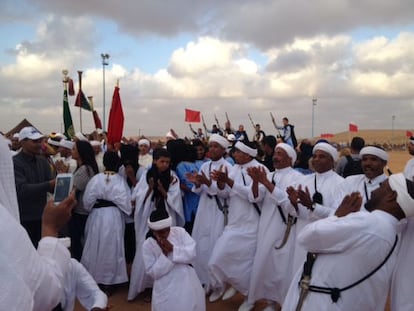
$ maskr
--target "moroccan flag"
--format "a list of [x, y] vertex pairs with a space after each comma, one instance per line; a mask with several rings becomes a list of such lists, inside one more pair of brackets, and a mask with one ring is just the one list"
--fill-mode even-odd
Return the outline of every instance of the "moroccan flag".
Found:
[[357, 125], [353, 123], [349, 123], [349, 132], [358, 132], [358, 127]]
[[111, 107], [109, 115], [108, 126], [107, 140], [109, 144], [113, 145], [115, 143], [120, 142], [123, 134], [124, 116], [119, 92], [119, 88], [120, 87], [116, 86], [114, 91], [113, 96]]
[[66, 88], [64, 89], [63, 100], [63, 115], [64, 127], [65, 131], [64, 134], [69, 140], [76, 135], [74, 129], [70, 110], [68, 100], [68, 92]]
[[75, 106], [80, 107], [86, 110], [91, 111], [92, 111], [92, 109], [86, 97], [81, 89], [80, 88], [76, 98], [75, 105]]
[[192, 122], [197, 123], [201, 122], [200, 113], [200, 111], [191, 110], [189, 109], [185, 109], [185, 122]]
[[411, 138], [409, 137], [413, 136], [413, 132], [408, 130], [406, 130], [406, 137]]

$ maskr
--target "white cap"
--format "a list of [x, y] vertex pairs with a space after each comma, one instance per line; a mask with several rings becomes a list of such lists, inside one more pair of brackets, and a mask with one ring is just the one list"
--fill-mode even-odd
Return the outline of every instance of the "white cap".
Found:
[[19, 141], [23, 141], [25, 139], [36, 140], [41, 138], [45, 136], [42, 134], [37, 130], [33, 127], [23, 127], [19, 133]]
[[61, 147], [69, 149], [72, 149], [74, 147], [75, 143], [71, 141], [63, 139], [59, 142], [60, 146]]
[[148, 139], [142, 138], [144, 139], [140, 139], [138, 142], [139, 147], [141, 145], [145, 145], [149, 147], [150, 145], [150, 141]]

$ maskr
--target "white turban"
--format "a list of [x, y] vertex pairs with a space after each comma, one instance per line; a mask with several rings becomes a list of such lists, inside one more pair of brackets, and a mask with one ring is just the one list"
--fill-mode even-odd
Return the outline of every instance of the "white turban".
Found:
[[77, 132], [75, 135], [76, 138], [83, 141], [88, 141], [88, 140], [81, 132]]
[[397, 192], [397, 202], [401, 208], [404, 212], [406, 217], [414, 216], [414, 200], [408, 192], [407, 185], [407, 181], [403, 173], [397, 173], [399, 174], [394, 174], [389, 177], [388, 180], [391, 189]]
[[165, 218], [157, 221], [151, 222], [149, 218], [147, 222], [149, 228], [155, 231], [156, 231], [171, 227], [172, 223], [172, 219], [171, 216], [168, 216], [168, 218]]
[[226, 149], [228, 148], [229, 144], [228, 140], [222, 136], [218, 134], [212, 134], [209, 139], [209, 142], [215, 142], [219, 144], [222, 147]]
[[409, 139], [409, 142], [412, 144], [414, 144], [414, 138], [412, 135]]
[[276, 145], [275, 150], [278, 148], [280, 148], [284, 150], [291, 159], [292, 167], [296, 161], [297, 157], [297, 154], [293, 147], [288, 144], [284, 143], [280, 143]]
[[331, 145], [329, 143], [321, 142], [319, 143], [317, 143], [313, 148], [313, 153], [314, 155], [316, 151], [319, 150], [323, 151], [327, 153], [332, 157], [334, 161], [337, 161], [338, 157], [338, 153], [336, 149]]
[[66, 148], [71, 150], [74, 147], [75, 143], [71, 141], [64, 139], [63, 139], [59, 142], [60, 146], [61, 147]]
[[0, 180], [0, 205], [3, 205], [14, 218], [19, 222], [19, 213], [15, 183], [14, 169], [11, 155], [10, 150], [4, 137], [0, 134], [0, 173], [1, 171]]
[[138, 142], [138, 146], [143, 145], [145, 145], [149, 147], [150, 145], [150, 141], [148, 139], [142, 138], [144, 139], [140, 139]]
[[234, 134], [230, 134], [227, 136], [227, 140], [231, 142], [237, 141], [236, 140], [236, 136]]
[[385, 161], [388, 161], [389, 157], [388, 153], [384, 150], [378, 147], [374, 146], [367, 146], [363, 148], [362, 148], [360, 152], [360, 156], [362, 157], [364, 155], [372, 155], [376, 156], [381, 159]]
[[254, 158], [255, 157], [257, 156], [257, 149], [255, 149], [251, 148], [243, 143], [244, 142], [239, 141], [235, 144], [235, 148], [236, 148], [241, 151], [249, 155]]
[[96, 140], [91, 140], [93, 141], [90, 141], [91, 146], [95, 146], [96, 147], [101, 146], [101, 142]]

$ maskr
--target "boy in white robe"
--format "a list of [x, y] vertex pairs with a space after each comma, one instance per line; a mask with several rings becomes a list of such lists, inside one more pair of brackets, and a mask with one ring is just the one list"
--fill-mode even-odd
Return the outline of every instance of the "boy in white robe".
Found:
[[120, 160], [116, 152], [107, 152], [104, 156], [105, 171], [94, 176], [89, 182], [86, 187], [83, 199], [85, 209], [90, 212], [86, 225], [85, 232], [85, 244], [81, 260], [81, 262], [93, 277], [97, 283], [103, 285], [109, 295], [114, 288], [107, 286], [124, 283], [128, 281], [126, 266], [124, 247], [124, 217], [121, 213], [130, 214], [132, 210], [130, 193], [126, 184], [126, 180], [118, 174], [119, 162]]
[[164, 209], [160, 208], [151, 213], [148, 223], [151, 232], [142, 247], [144, 264], [146, 273], [152, 277], [154, 281], [154, 285], [152, 297], [152, 311], [206, 311], [204, 292], [200, 282], [191, 264], [194, 260], [196, 255], [195, 242], [187, 232], [182, 227], [171, 227], [172, 223], [172, 219]]
[[210, 281], [208, 270], [208, 262], [218, 237], [222, 234], [228, 214], [227, 198], [220, 197], [218, 191], [217, 182], [211, 179], [211, 173], [215, 170], [230, 170], [232, 165], [223, 157], [229, 145], [227, 139], [217, 134], [212, 134], [209, 139], [209, 154], [211, 161], [205, 162], [201, 167], [199, 173], [189, 174], [189, 180], [195, 185], [191, 190], [200, 195], [200, 199], [193, 227], [192, 236], [196, 243], [197, 256], [194, 262], [194, 267], [200, 280], [204, 286], [205, 289], [208, 293]]
[[173, 225], [184, 226], [184, 213], [179, 181], [177, 176], [170, 168], [171, 154], [165, 149], [156, 149], [153, 154], [154, 160], [153, 166], [142, 176], [135, 188], [132, 196], [135, 201], [135, 209], [134, 220], [135, 224], [136, 246], [135, 255], [131, 270], [130, 282], [128, 296], [128, 300], [133, 300], [138, 294], [151, 287], [153, 282], [149, 276], [145, 274], [143, 265], [142, 248], [148, 229], [147, 220], [152, 211], [161, 206], [166, 209], [173, 220]]

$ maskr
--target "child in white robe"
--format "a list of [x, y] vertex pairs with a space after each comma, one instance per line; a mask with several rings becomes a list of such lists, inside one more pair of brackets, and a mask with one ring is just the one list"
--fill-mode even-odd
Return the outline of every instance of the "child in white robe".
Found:
[[148, 221], [148, 225], [151, 230], [148, 237], [143, 244], [143, 252], [144, 264], [146, 273], [154, 279], [154, 284], [152, 298], [152, 311], [205, 311], [206, 309], [204, 292], [200, 282], [191, 264], [194, 260], [196, 255], [195, 242], [187, 232], [182, 227], [171, 227], [172, 219], [164, 209], [161, 208], [153, 211]]

